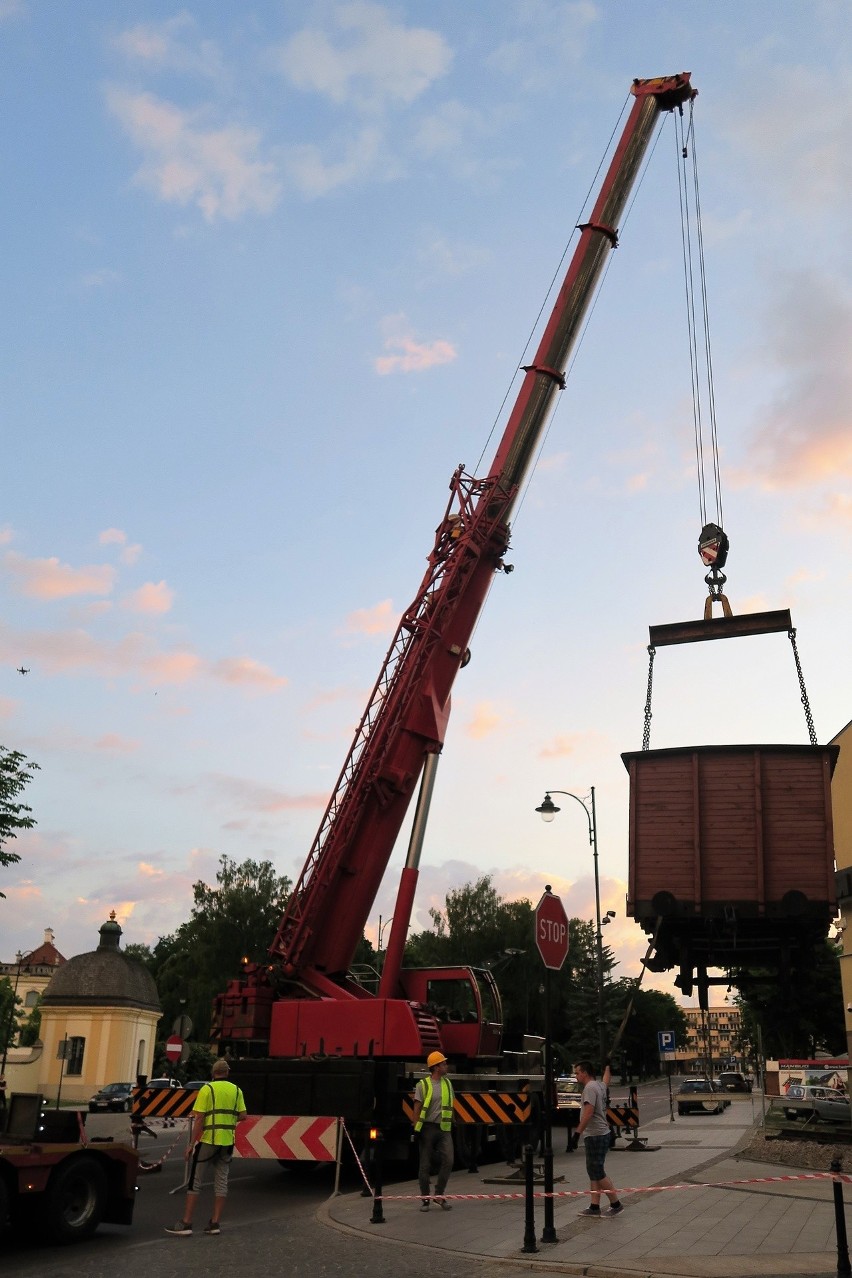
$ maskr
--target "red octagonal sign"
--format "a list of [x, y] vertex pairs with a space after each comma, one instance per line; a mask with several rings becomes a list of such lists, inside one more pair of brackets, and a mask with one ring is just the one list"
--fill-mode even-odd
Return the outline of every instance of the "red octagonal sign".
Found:
[[552, 893], [548, 887], [538, 904], [535, 914], [535, 936], [536, 944], [544, 964], [548, 969], [561, 970], [568, 953], [568, 919], [560, 898]]
[[183, 1040], [177, 1035], [172, 1035], [167, 1039], [165, 1047], [165, 1053], [168, 1059], [172, 1063], [176, 1063], [180, 1060], [183, 1046]]

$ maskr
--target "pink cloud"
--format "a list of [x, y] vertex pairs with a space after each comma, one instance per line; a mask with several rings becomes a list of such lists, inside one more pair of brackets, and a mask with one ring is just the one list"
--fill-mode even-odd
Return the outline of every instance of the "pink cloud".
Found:
[[35, 661], [50, 675], [82, 670], [103, 678], [138, 676], [150, 684], [183, 684], [204, 677], [255, 688], [274, 688], [286, 686], [287, 678], [276, 675], [266, 666], [249, 658], [224, 659], [213, 663], [186, 647], [160, 651], [150, 636], [133, 631], [115, 642], [105, 642], [78, 628], [51, 632], [43, 631], [16, 632], [0, 623], [0, 659], [20, 663], [21, 653], [26, 653], [26, 662]]
[[398, 618], [389, 598], [371, 608], [355, 610], [346, 617], [345, 631], [350, 634], [376, 635], [381, 634], [391, 634], [395, 630]]
[[225, 796], [242, 808], [258, 812], [271, 813], [294, 810], [323, 810], [328, 802], [328, 793], [290, 794], [273, 788], [260, 785], [245, 778], [220, 774], [210, 774], [207, 779], [212, 782], [216, 796]]
[[166, 613], [171, 609], [175, 593], [167, 585], [165, 580], [158, 583], [147, 582], [122, 600], [122, 606], [134, 612], [155, 615], [161, 615]]
[[140, 664], [142, 669], [151, 682], [186, 683], [205, 672], [205, 662], [194, 653], [187, 650], [178, 650], [166, 653], [159, 653], [153, 657], [142, 660]]
[[99, 534], [98, 540], [101, 545], [114, 544], [119, 544], [124, 545], [127, 541], [127, 534], [118, 528], [110, 527]]
[[257, 159], [260, 140], [258, 132], [235, 125], [213, 128], [202, 127], [203, 111], [188, 112], [169, 102], [147, 93], [134, 94], [114, 88], [107, 94], [110, 108], [145, 158], [135, 178], [138, 184], [151, 190], [162, 200], [183, 206], [195, 204], [209, 223], [221, 217], [233, 221], [248, 212], [270, 213], [278, 202], [281, 188], [273, 164]]
[[144, 877], [155, 879], [162, 879], [165, 873], [162, 868], [151, 865], [145, 862], [139, 862], [137, 866], [138, 873]]
[[116, 734], [106, 734], [94, 741], [94, 745], [96, 749], [111, 753], [124, 754], [135, 752], [139, 747], [139, 742], [121, 737]]
[[464, 729], [466, 735], [474, 739], [480, 740], [494, 735], [504, 729], [506, 725], [506, 719], [496, 708], [494, 702], [485, 701], [477, 704], [474, 708], [472, 716], [467, 722]]
[[3, 561], [7, 570], [15, 582], [19, 591], [28, 597], [49, 600], [90, 594], [103, 595], [110, 593], [115, 582], [115, 571], [110, 565], [93, 565], [76, 568], [61, 564], [57, 557], [30, 560], [12, 551], [6, 553]]
[[18, 708], [19, 702], [11, 698], [0, 697], [0, 719], [7, 719], [12, 717]]
[[457, 357], [457, 349], [449, 342], [439, 338], [430, 343], [420, 343], [408, 336], [387, 338], [384, 349], [391, 351], [397, 350], [401, 353], [377, 357], [374, 362], [374, 367], [380, 376], [386, 376], [393, 373], [421, 372], [437, 366], [453, 362]]
[[558, 735], [542, 747], [538, 754], [539, 758], [545, 759], [554, 758], [563, 758], [574, 753], [577, 747], [577, 738], [565, 735]]
[[289, 683], [287, 677], [275, 675], [269, 667], [250, 658], [245, 657], [223, 659], [215, 663], [212, 673], [215, 678], [230, 684], [241, 684], [257, 688], [274, 689], [284, 687]]
[[852, 346], [852, 300], [843, 294], [836, 279], [800, 272], [783, 280], [770, 315], [768, 354], [779, 371], [779, 389], [772, 404], [767, 408], [751, 443], [749, 468], [742, 474], [770, 489], [801, 486], [847, 479], [852, 475], [852, 371], [847, 354]]

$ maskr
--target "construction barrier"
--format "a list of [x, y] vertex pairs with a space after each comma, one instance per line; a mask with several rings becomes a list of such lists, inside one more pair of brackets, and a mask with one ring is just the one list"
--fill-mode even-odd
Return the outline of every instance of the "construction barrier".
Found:
[[134, 1088], [132, 1096], [132, 1122], [142, 1122], [146, 1119], [155, 1117], [174, 1119], [187, 1116], [191, 1113], [198, 1093], [196, 1089], [176, 1088], [167, 1088]]
[[335, 1162], [338, 1156], [338, 1128], [341, 1120], [334, 1117], [266, 1116], [250, 1115], [236, 1126], [234, 1156], [241, 1158], [267, 1158], [292, 1161]]
[[[531, 1121], [532, 1103], [529, 1093], [454, 1092], [454, 1116], [457, 1121], [464, 1124], [526, 1124]], [[413, 1096], [403, 1098], [402, 1109], [409, 1121], [413, 1121]]]

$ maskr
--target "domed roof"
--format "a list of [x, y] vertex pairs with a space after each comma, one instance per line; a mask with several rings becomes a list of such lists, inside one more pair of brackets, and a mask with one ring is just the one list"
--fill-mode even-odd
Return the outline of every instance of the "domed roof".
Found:
[[100, 942], [97, 949], [71, 958], [52, 977], [41, 1000], [43, 1006], [81, 1006], [133, 1007], [161, 1012], [157, 989], [153, 978], [142, 962], [121, 952], [118, 944], [122, 932], [113, 912], [99, 930]]

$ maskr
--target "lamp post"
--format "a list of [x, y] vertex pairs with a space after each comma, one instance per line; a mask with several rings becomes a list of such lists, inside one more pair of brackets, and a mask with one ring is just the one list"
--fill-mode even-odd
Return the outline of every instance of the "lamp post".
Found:
[[0, 1065], [0, 1077], [5, 1075], [9, 1044], [12, 1036], [17, 1000], [17, 992], [22, 969], [26, 962], [31, 956], [32, 952], [23, 953], [19, 950], [16, 954], [16, 973], [11, 1003], [6, 1028], [2, 1061]]
[[608, 924], [615, 915], [614, 911], [607, 911], [605, 918], [601, 918], [599, 875], [597, 834], [595, 800], [595, 788], [590, 788], [590, 803], [572, 793], [554, 789], [547, 791], [541, 805], [535, 809], [546, 823], [550, 823], [561, 809], [553, 803], [551, 795], [556, 794], [572, 798], [581, 805], [587, 817], [590, 843], [593, 853], [595, 897], [597, 998], [599, 1050], [601, 1070], [607, 1055], [606, 1044], [606, 1022], [604, 1016], [604, 991], [602, 927]]

